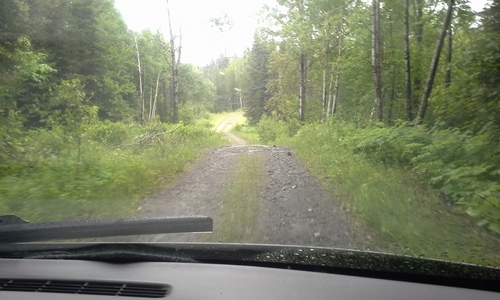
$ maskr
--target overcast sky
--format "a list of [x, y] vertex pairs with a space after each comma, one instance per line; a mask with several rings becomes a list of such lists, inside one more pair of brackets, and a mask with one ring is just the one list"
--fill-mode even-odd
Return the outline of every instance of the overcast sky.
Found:
[[[264, 4], [274, 5], [275, 0], [169, 0], [170, 11], [173, 22], [174, 34], [178, 34], [180, 28], [182, 32], [182, 62], [204, 66], [223, 54], [230, 56], [236, 55], [241, 56], [246, 49], [251, 47], [255, 30], [258, 26], [258, 13]], [[166, 0], [115, 0], [115, 5], [124, 18], [129, 28], [135, 31], [140, 31], [150, 28], [153, 32], [160, 30], [164, 33], [168, 33], [168, 25]], [[233, 22], [233, 28], [222, 33], [217, 29], [210, 26], [210, 19], [223, 17], [226, 13]], [[471, 0], [470, 5], [474, 9], [480, 12], [487, 0]]]
[[[223, 54], [230, 56], [237, 55], [241, 56], [245, 49], [251, 47], [255, 30], [259, 24], [257, 14], [265, 3], [273, 4], [274, 0], [169, 0], [170, 12], [172, 19], [174, 34], [178, 34], [180, 28], [182, 32], [182, 51], [181, 62], [204, 66]], [[121, 13], [130, 29], [138, 31], [149, 28], [154, 32], [158, 30], [168, 34], [168, 25], [166, 0], [115, 0], [115, 5]], [[224, 33], [211, 26], [210, 19], [223, 17], [226, 13], [234, 23], [232, 29], [227, 28]]]

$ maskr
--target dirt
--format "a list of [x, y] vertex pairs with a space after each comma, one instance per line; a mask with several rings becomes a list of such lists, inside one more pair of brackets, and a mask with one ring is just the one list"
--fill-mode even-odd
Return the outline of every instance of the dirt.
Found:
[[[341, 247], [349, 247], [353, 241], [346, 222], [346, 214], [336, 202], [334, 195], [323, 189], [318, 180], [307, 171], [292, 149], [285, 147], [245, 145], [245, 141], [229, 133], [230, 123], [235, 123], [240, 116], [232, 116], [219, 126], [218, 130], [226, 133], [237, 145], [212, 149], [198, 162], [192, 166], [179, 178], [168, 186], [147, 198], [137, 212], [137, 217], [180, 216], [189, 216], [198, 215], [209, 216], [214, 219], [214, 228], [232, 225], [220, 223], [220, 216], [223, 209], [221, 191], [232, 182], [229, 173], [240, 155], [258, 155], [262, 157], [264, 173], [267, 178], [262, 178], [263, 183], [259, 188], [260, 214], [259, 225], [264, 237], [257, 243]], [[209, 232], [190, 234], [146, 235], [142, 236], [120, 237], [105, 239], [115, 241], [166, 242], [200, 242], [211, 241]], [[240, 201], [245, 201], [244, 196]]]

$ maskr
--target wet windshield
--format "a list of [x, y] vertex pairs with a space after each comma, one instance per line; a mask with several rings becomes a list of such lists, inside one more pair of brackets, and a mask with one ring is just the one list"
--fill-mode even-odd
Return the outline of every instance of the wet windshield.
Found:
[[316, 246], [376, 251], [500, 267], [500, 194], [499, 19], [499, 1], [259, 0], [218, 1], [194, 0], [144, 1], [122, 0], [2, 0], [0, 10], [0, 215], [16, 215], [33, 223], [121, 218], [204, 216], [213, 218], [213, 232], [140, 235], [90, 238], [86, 241], [238, 243]]

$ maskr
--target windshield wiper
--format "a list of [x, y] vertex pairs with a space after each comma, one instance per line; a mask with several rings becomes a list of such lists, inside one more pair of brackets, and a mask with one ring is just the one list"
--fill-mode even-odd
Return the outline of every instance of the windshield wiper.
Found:
[[13, 215], [0, 216], [0, 243], [17, 243], [24, 242], [43, 241], [57, 239], [70, 239], [135, 235], [178, 233], [211, 232], [213, 229], [213, 221], [210, 217], [202, 216], [178, 217], [140, 218], [117, 219], [95, 220], [69, 221], [41, 223], [32, 223]]

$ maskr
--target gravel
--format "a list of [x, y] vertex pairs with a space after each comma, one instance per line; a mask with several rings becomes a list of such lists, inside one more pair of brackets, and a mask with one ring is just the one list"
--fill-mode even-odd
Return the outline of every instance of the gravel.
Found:
[[[317, 179], [306, 170], [290, 148], [272, 146], [238, 145], [212, 149], [202, 159], [187, 170], [183, 176], [144, 200], [137, 213], [136, 217], [183, 216], [203, 215], [214, 218], [214, 228], [221, 226], [231, 226], [231, 224], [221, 224], [218, 217], [223, 208], [220, 194], [224, 187], [232, 182], [229, 174], [239, 155], [259, 155], [264, 157], [263, 172], [266, 176], [262, 179], [264, 183], [260, 192], [260, 228], [263, 233], [262, 241], [256, 243], [271, 244], [319, 246], [336, 247], [349, 247], [352, 240], [346, 220], [346, 214], [336, 202], [332, 194], [321, 187]], [[209, 233], [150, 235], [106, 238], [98, 239], [100, 241], [140, 242], [203, 242], [211, 239]]]

